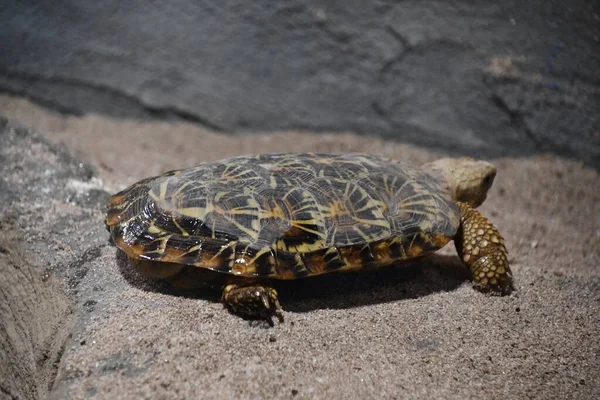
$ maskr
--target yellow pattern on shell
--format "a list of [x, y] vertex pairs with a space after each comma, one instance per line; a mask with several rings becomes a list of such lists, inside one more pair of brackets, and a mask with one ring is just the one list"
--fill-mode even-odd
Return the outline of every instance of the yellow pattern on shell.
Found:
[[[131, 257], [191, 265], [244, 276], [260, 276], [285, 279], [334, 271], [346, 271], [386, 265], [396, 260], [415, 257], [438, 249], [453, 237], [459, 225], [458, 211], [451, 198], [432, 177], [409, 165], [365, 154], [304, 154], [268, 154], [237, 157], [184, 170], [172, 171], [162, 176], [146, 179], [117, 194], [109, 201], [106, 222], [117, 244]], [[493, 243], [497, 238], [491, 234], [487, 242]]]

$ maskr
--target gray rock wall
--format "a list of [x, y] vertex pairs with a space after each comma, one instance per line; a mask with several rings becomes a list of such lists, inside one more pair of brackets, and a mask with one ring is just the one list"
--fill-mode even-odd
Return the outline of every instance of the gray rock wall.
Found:
[[600, 41], [600, 3], [587, 1], [507, 1], [503, 2], [437, 1], [254, 1], [225, 0], [217, 2], [178, 0], [166, 3], [141, 1], [46, 1], [28, 2], [5, 0], [0, 15], [0, 34], [5, 44], [0, 49], [0, 90], [19, 93], [66, 112], [79, 113], [93, 111], [122, 116], [185, 118], [222, 131], [267, 130], [294, 128], [348, 131], [376, 134], [456, 152], [482, 155], [525, 154], [536, 151], [552, 151], [581, 158], [597, 166], [600, 154]]
[[107, 246], [106, 233], [102, 225], [102, 205], [108, 196], [95, 182], [90, 168], [71, 157], [64, 151], [49, 144], [38, 135], [0, 118], [0, 399], [30, 399], [45, 398], [52, 391], [60, 363], [79, 313], [73, 310], [80, 282], [87, 274], [91, 261], [99, 256], [100, 249]]

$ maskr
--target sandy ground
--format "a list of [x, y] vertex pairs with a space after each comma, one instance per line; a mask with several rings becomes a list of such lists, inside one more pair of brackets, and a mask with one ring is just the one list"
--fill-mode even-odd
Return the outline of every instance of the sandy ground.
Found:
[[[106, 245], [94, 260], [75, 300], [75, 325], [52, 390], [51, 398], [433, 398], [558, 398], [591, 399], [600, 395], [600, 187], [598, 172], [579, 163], [548, 154], [527, 158], [500, 158], [493, 160], [499, 171], [493, 188], [481, 209], [505, 235], [517, 291], [508, 297], [492, 297], [473, 291], [451, 245], [440, 256], [405, 269], [292, 282], [280, 288], [286, 322], [273, 328], [229, 314], [216, 299], [216, 294], [185, 295], [141, 279], [119, 261], [114, 248]], [[21, 99], [0, 95], [0, 114], [45, 134], [52, 142], [64, 144], [74, 155], [95, 166], [103, 188], [111, 193], [142, 177], [202, 162], [245, 153], [275, 151], [366, 151], [420, 164], [441, 156], [426, 149], [364, 136], [294, 132], [232, 136], [215, 134], [189, 124], [113, 120], [97, 116], [66, 117], [48, 112]]]

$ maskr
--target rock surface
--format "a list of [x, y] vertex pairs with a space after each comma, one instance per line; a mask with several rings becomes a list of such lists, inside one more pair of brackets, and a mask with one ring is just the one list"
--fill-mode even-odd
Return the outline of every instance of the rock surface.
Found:
[[[0, 124], [0, 274], [1, 315], [0, 330], [1, 360], [0, 399], [176, 398], [451, 398], [557, 398], [590, 399], [600, 396], [600, 340], [596, 332], [600, 323], [600, 251], [597, 246], [600, 233], [600, 178], [597, 172], [579, 163], [552, 156], [494, 159], [500, 171], [482, 211], [494, 221], [506, 238], [518, 290], [509, 297], [488, 297], [473, 290], [452, 248], [419, 264], [372, 273], [292, 282], [280, 288], [286, 322], [273, 328], [228, 314], [213, 293], [181, 293], [137, 277], [109, 245], [102, 221], [102, 206], [108, 193], [155, 170], [167, 170], [173, 163], [193, 164], [203, 159], [219, 158], [260, 147], [269, 152], [299, 146], [307, 150], [362, 150], [419, 163], [440, 155], [418, 147], [348, 135], [285, 133], [234, 138], [205, 132], [187, 124], [139, 123], [98, 118], [52, 116], [31, 106], [23, 116], [38, 119], [41, 125], [55, 127], [43, 137], [3, 120]], [[115, 154], [109, 168], [98, 163], [92, 168], [74, 159], [53, 143], [60, 137], [86, 161], [101, 160], [109, 150]], [[110, 132], [108, 141], [95, 140], [100, 132]], [[169, 146], [165, 146], [164, 132], [169, 132]], [[141, 136], [146, 147], [138, 149]]]
[[98, 188], [91, 169], [36, 134], [15, 126], [0, 118], [0, 277], [0, 347], [0, 395], [10, 399], [44, 398], [52, 389], [61, 359], [74, 328], [73, 324], [80, 314], [78, 308], [73, 313], [73, 306], [77, 306], [78, 286], [87, 273], [90, 260], [99, 256], [101, 248], [107, 246], [105, 238], [100, 229], [101, 205], [107, 194]]
[[0, 35], [8, 45], [0, 47], [0, 90], [24, 95], [62, 111], [78, 115], [92, 110], [122, 116], [183, 118], [223, 132], [305, 129], [368, 133], [463, 154], [502, 155], [525, 155], [544, 150], [565, 154], [600, 168], [600, 44], [599, 3], [580, 0], [567, 2], [549, 1], [430, 1], [426, 2], [352, 1], [325, 4], [317, 0], [259, 1], [222, 0], [216, 3], [179, 0], [149, 5], [144, 1], [64, 1], [59, 8], [51, 1], [28, 2], [7, 0], [0, 11]]

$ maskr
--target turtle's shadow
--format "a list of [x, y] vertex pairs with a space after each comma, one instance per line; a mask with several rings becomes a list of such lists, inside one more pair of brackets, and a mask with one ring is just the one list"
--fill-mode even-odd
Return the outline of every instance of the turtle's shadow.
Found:
[[[284, 310], [294, 312], [306, 312], [318, 309], [344, 309], [407, 299], [413, 299], [441, 292], [454, 290], [471, 278], [468, 270], [457, 256], [433, 254], [415, 261], [401, 263], [374, 271], [327, 275], [288, 281], [274, 281], [274, 286], [277, 290]], [[191, 290], [178, 289], [163, 281], [158, 281], [143, 277], [130, 265], [126, 257], [121, 251], [117, 251], [117, 265], [122, 275], [130, 285], [142, 290], [195, 299], [203, 299], [216, 302], [220, 301], [221, 291], [217, 286]]]
[[386, 303], [406, 299], [413, 299], [430, 295], [435, 293], [454, 290], [470, 278], [470, 273], [457, 256], [450, 256], [433, 254], [417, 261], [399, 263], [386, 268], [368, 272], [360, 272], [308, 278], [303, 280], [282, 282], [277, 285], [279, 296], [285, 310], [295, 312], [306, 312], [317, 309], [329, 308], [334, 309], [344, 309], [374, 304]]
[[116, 261], [119, 271], [128, 284], [136, 288], [144, 291], [165, 294], [194, 299], [202, 299], [216, 302], [220, 301], [221, 291], [220, 287], [213, 287], [209, 286], [192, 290], [188, 289], [181, 289], [174, 286], [163, 280], [157, 280], [146, 277], [139, 273], [129, 261], [126, 254], [116, 248]]

